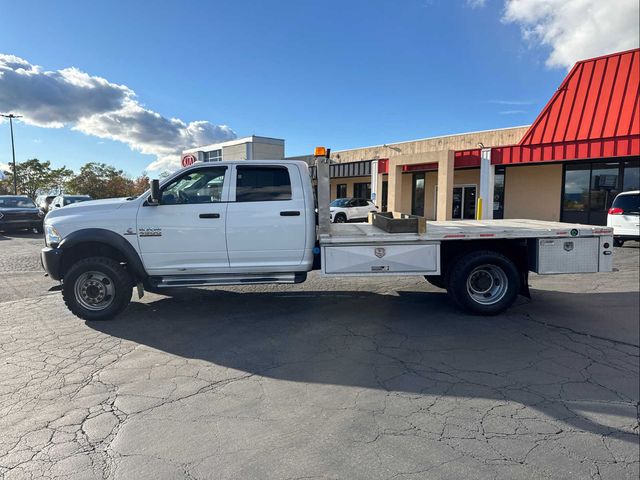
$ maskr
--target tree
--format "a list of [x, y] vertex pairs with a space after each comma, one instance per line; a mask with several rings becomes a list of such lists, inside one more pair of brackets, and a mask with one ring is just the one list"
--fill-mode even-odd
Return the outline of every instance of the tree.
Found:
[[81, 167], [79, 174], [69, 180], [66, 184], [66, 192], [72, 194], [82, 194], [89, 195], [95, 199], [122, 197], [132, 196], [134, 189], [134, 181], [127, 177], [122, 170], [118, 170], [112, 166], [102, 163], [90, 162]]
[[150, 180], [145, 171], [142, 175], [133, 180], [133, 192], [130, 194], [133, 196], [138, 196], [142, 194], [149, 189], [150, 185], [149, 184]]
[[[49, 161], [42, 162], [37, 159], [31, 159], [16, 164], [18, 193], [26, 195], [35, 200], [36, 196], [39, 192], [50, 192], [54, 190], [58, 190], [74, 172], [64, 167], [53, 169]], [[13, 193], [13, 165], [10, 165], [10, 170], [3, 183], [5, 187], [0, 186], [1, 190], [10, 190], [6, 193]]]

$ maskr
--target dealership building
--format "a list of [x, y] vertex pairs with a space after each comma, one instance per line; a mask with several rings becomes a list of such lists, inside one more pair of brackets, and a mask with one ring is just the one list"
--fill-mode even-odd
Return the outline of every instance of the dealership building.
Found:
[[[372, 198], [381, 209], [420, 215], [433, 220], [488, 218], [523, 218], [605, 225], [608, 208], [619, 191], [640, 190], [640, 48], [578, 62], [572, 69], [532, 124], [527, 126], [452, 135], [331, 152], [331, 198], [354, 197]], [[206, 161], [211, 150], [219, 150], [219, 144], [190, 150]], [[281, 156], [261, 157], [267, 159], [284, 158], [284, 140]], [[311, 162], [313, 157], [288, 157]], [[247, 137], [251, 139], [277, 140], [263, 137]]]

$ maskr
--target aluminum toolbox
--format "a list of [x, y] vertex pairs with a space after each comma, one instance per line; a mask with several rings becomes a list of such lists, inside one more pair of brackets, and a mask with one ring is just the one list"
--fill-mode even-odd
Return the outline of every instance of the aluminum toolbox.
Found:
[[322, 273], [326, 275], [414, 275], [427, 274], [436, 275], [440, 273], [440, 246], [438, 242], [431, 243], [409, 244], [390, 243], [384, 244], [343, 245], [329, 246], [322, 247]]
[[610, 247], [611, 237], [570, 237], [568, 238], [544, 238], [532, 240], [534, 248], [530, 248], [529, 269], [534, 272], [540, 274], [590, 273], [602, 271], [611, 271], [611, 256], [612, 252]]

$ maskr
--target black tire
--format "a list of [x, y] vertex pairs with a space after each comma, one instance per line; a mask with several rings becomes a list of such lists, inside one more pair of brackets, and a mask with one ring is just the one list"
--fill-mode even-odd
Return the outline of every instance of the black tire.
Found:
[[[66, 305], [73, 314], [84, 320], [108, 320], [119, 314], [130, 303], [133, 287], [133, 282], [129, 274], [122, 265], [113, 259], [105, 257], [90, 257], [79, 260], [71, 266], [64, 276], [62, 294]], [[100, 299], [104, 289], [103, 301], [94, 305], [92, 309], [87, 307], [90, 301]], [[91, 298], [91, 290], [99, 292]], [[92, 272], [99, 274], [93, 276]], [[98, 284], [98, 287], [90, 284]]]
[[430, 275], [424, 277], [427, 281], [427, 282], [436, 287], [442, 289], [447, 289], [445, 279], [442, 275]]
[[346, 223], [347, 221], [346, 215], [343, 213], [339, 213], [335, 216], [334, 221], [334, 223]]
[[624, 240], [614, 238], [613, 243], [614, 247], [622, 247], [624, 244]]
[[[467, 312], [479, 315], [495, 315], [504, 311], [512, 305], [516, 299], [520, 290], [520, 277], [518, 269], [510, 259], [503, 255], [493, 251], [478, 251], [469, 253], [457, 259], [452, 266], [448, 276], [447, 287], [448, 293], [457, 305]], [[473, 290], [475, 285], [477, 290]]]

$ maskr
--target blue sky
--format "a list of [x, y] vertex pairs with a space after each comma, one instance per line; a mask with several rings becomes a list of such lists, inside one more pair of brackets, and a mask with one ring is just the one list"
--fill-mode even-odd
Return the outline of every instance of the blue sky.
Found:
[[[0, 1], [0, 54], [14, 55], [49, 72], [73, 67], [134, 92], [137, 106], [185, 122], [203, 121], [230, 127], [238, 136], [254, 134], [286, 138], [286, 155], [307, 154], [319, 143], [337, 150], [438, 135], [530, 124], [562, 80], [572, 59], [550, 62], [560, 43], [523, 36], [523, 30], [549, 21], [524, 13], [505, 21], [509, 1], [474, 0], [316, 1], [198, 1], [126, 2]], [[82, 132], [73, 130], [74, 121], [62, 121], [64, 128], [45, 128], [21, 122], [15, 125], [17, 160], [36, 157], [76, 169], [87, 161], [107, 162], [136, 176], [159, 156], [169, 155], [165, 144], [159, 154], [151, 146], [106, 139], [103, 124], [84, 124]], [[0, 164], [10, 162], [9, 128], [0, 123]]]

